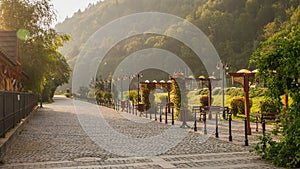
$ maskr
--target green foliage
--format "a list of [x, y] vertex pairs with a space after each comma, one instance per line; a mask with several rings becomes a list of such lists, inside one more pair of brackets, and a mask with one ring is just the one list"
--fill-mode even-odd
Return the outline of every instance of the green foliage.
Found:
[[266, 88], [250, 88], [249, 95], [250, 98], [256, 97], [267, 96], [268, 89]]
[[[168, 0], [123, 0], [116, 3], [113, 1], [106, 1], [100, 2], [88, 8], [83, 12], [79, 11], [71, 18], [66, 19], [63, 23], [56, 25], [57, 31], [70, 33], [74, 39], [71, 43], [63, 48], [62, 51], [68, 58], [69, 63], [74, 63], [84, 45], [87, 40], [95, 31], [116, 18], [140, 12], [160, 12], [173, 14], [182, 18], [186, 18], [204, 32], [209, 38], [216, 48], [222, 60], [232, 66], [230, 71], [235, 71], [248, 66], [249, 57], [255, 48], [257, 48], [258, 42], [263, 38], [263, 29], [267, 23], [274, 21], [279, 22], [287, 19], [289, 15], [284, 12], [299, 5], [299, 1], [291, 0], [284, 1], [280, 0], [243, 0], [239, 1], [229, 0], [184, 0], [180, 1]], [[196, 59], [197, 57], [192, 50], [187, 47], [182, 43], [173, 38], [160, 35], [145, 34], [127, 38], [111, 49], [107, 55], [107, 63], [112, 64], [107, 67], [116, 67], [121, 60], [135, 51], [150, 48], [161, 48], [172, 52], [185, 61], [197, 75], [205, 74], [204, 65]], [[178, 25], [172, 25], [165, 32], [175, 34], [182, 30], [180, 22]], [[108, 70], [100, 70], [105, 74], [109, 74]], [[89, 25], [88, 30], [84, 25]], [[101, 44], [106, 47], [106, 43]], [[140, 61], [136, 60], [137, 64]]]
[[133, 102], [137, 103], [137, 98], [138, 94], [137, 90], [129, 90], [131, 91], [127, 93], [126, 96], [127, 97], [128, 97], [130, 101], [135, 101]]
[[180, 79], [179, 81], [173, 81], [172, 86], [172, 95], [173, 93], [172, 102], [174, 103], [175, 113], [175, 119], [177, 119], [180, 113], [181, 103], [181, 92], [178, 84], [176, 83], [180, 83]]
[[[207, 96], [201, 96], [200, 99], [200, 104], [203, 106], [208, 106], [209, 104], [209, 97]], [[215, 99], [211, 98], [211, 103], [212, 101], [211, 105], [212, 103], [213, 105], [213, 100]]]
[[270, 113], [279, 114], [281, 105], [280, 102], [281, 104], [280, 100], [276, 100], [269, 98], [266, 99], [261, 102], [260, 103], [260, 107], [261, 113]]
[[[251, 112], [256, 112], [260, 111], [260, 103], [269, 97], [267, 97], [268, 89], [266, 88], [254, 87], [256, 88], [250, 88], [250, 90], [249, 95], [252, 100], [252, 103]], [[225, 105], [229, 107], [232, 100], [237, 96], [242, 97], [244, 96], [244, 92], [243, 88], [225, 88]], [[208, 89], [200, 89], [196, 91], [190, 91], [189, 94], [189, 102], [191, 102], [192, 106], [198, 106], [199, 104], [199, 98], [201, 98], [203, 96], [207, 96], [208, 94]], [[215, 105], [221, 104], [222, 102], [222, 97], [220, 92], [218, 95], [213, 95], [213, 100]], [[288, 100], [291, 101], [292, 99]], [[198, 94], [201, 93], [201, 95]]]
[[242, 88], [229, 88], [225, 89], [225, 94], [231, 96], [231, 97], [238, 96], [243, 96], [244, 94], [244, 92]]
[[141, 99], [143, 104], [144, 104], [146, 110], [148, 110], [149, 109], [151, 105], [150, 104], [149, 96], [150, 94], [150, 90], [147, 88], [142, 88], [141, 94], [142, 93]]
[[269, 37], [266, 41], [262, 43], [260, 48], [252, 55], [252, 63], [255, 63], [259, 71], [258, 77], [262, 80], [269, 89], [269, 94], [273, 99], [278, 100], [282, 94], [287, 94], [291, 97], [293, 101], [287, 110], [287, 113], [281, 117], [281, 126], [282, 126], [278, 132], [283, 136], [278, 142], [272, 141], [270, 137], [266, 139], [261, 138], [262, 142], [266, 144], [266, 148], [259, 146], [256, 149], [258, 153], [278, 166], [282, 166], [292, 168], [300, 167], [300, 152], [299, 154], [300, 145], [300, 92], [299, 88], [300, 84], [300, 54], [300, 26], [299, 22], [300, 14], [300, 6], [295, 10], [294, 10], [290, 20], [282, 23], [272, 29], [275, 33]]
[[95, 93], [96, 99], [97, 104], [101, 105], [105, 104], [110, 105], [112, 104], [112, 93], [110, 92], [105, 91], [97, 89]]
[[[92, 79], [89, 85], [90, 88], [84, 87], [83, 87], [84, 89], [87, 88], [89, 93], [91, 97], [89, 98], [93, 98], [93, 94], [92, 94], [93, 92], [96, 97], [97, 104], [109, 106], [112, 105], [113, 101], [112, 102], [113, 94], [115, 94], [116, 93], [112, 93], [111, 88], [113, 84], [111, 80], [107, 80], [99, 79], [101, 80], [96, 79], [96, 81]], [[79, 88], [79, 93], [81, 93], [82, 87]]]
[[[244, 115], [245, 114], [244, 103], [245, 101], [243, 97], [237, 96], [233, 98], [230, 104], [232, 109], [233, 109], [233, 115], [236, 116], [238, 114]], [[252, 105], [252, 101], [253, 100], [249, 99], [250, 104], [249, 106], [251, 109]]]
[[50, 101], [54, 94], [54, 92], [58, 86], [69, 81], [68, 80], [70, 75], [70, 69], [65, 59], [57, 50], [61, 47], [69, 40], [69, 36], [64, 34], [60, 34], [51, 28], [51, 24], [57, 19], [53, 8], [48, 0], [37, 1], [23, 0], [0, 0], [0, 7], [1, 11], [0, 16], [0, 29], [5, 30], [23, 30], [30, 33], [30, 37], [21, 39], [19, 41], [19, 49], [20, 61], [22, 65], [22, 69], [29, 75], [29, 79], [23, 77], [24, 91], [33, 91], [34, 93], [43, 97], [43, 101]]
[[209, 102], [209, 97], [207, 96], [204, 96], [200, 97], [200, 104], [203, 106], [208, 106]]
[[80, 87], [78, 93], [81, 99], [82, 98], [87, 98], [89, 92], [89, 88], [87, 87]]
[[[284, 137], [280, 139], [281, 140], [277, 142], [272, 139], [271, 135], [267, 134], [267, 135], [259, 137], [260, 141], [256, 146], [255, 149], [257, 154], [261, 155], [264, 159], [272, 161], [275, 165], [283, 167], [295, 168], [299, 168], [300, 166], [300, 154], [298, 150], [300, 149], [300, 134], [299, 130], [300, 126], [300, 121], [299, 117], [292, 116], [290, 116], [295, 114], [294, 110], [290, 110], [282, 123], [283, 129], [279, 132], [284, 135]], [[294, 120], [288, 120], [292, 118]], [[297, 111], [300, 109], [296, 110]]]
[[206, 87], [205, 89], [200, 89], [198, 93], [195, 94], [199, 95], [208, 95], [209, 91]]

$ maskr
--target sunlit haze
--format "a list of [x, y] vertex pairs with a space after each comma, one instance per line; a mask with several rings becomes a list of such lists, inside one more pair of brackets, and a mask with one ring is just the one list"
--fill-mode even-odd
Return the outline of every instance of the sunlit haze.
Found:
[[78, 11], [78, 9], [84, 10], [88, 5], [90, 3], [94, 4], [98, 1], [101, 1], [99, 0], [52, 0], [52, 2], [57, 13], [57, 20], [58, 22], [62, 22], [66, 17], [71, 17], [74, 13]]

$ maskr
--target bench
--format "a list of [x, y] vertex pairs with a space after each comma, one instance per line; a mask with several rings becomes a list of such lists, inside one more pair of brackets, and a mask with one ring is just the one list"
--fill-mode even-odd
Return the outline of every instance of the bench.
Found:
[[268, 121], [273, 122], [277, 122], [278, 121], [277, 117], [278, 113], [259, 113], [259, 112], [257, 113], [261, 116], [259, 117], [260, 119], [260, 123], [263, 121], [267, 122]]
[[200, 116], [199, 119], [200, 122], [202, 118], [200, 117], [203, 117], [203, 119], [206, 118], [206, 114], [208, 114], [205, 112], [209, 112], [209, 107], [207, 106], [193, 106], [192, 110], [195, 115], [196, 118], [196, 114], [199, 113]]
[[262, 113], [258, 112], [256, 113], [252, 113], [256, 115], [256, 130], [258, 133], [258, 123], [269, 122], [276, 122], [276, 127], [278, 127], [278, 123], [281, 121], [277, 118], [277, 115], [280, 113]]

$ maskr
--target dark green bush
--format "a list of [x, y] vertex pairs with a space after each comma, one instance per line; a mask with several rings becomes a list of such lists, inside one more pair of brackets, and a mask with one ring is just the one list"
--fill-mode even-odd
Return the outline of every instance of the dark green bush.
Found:
[[137, 103], [137, 96], [138, 94], [137, 90], [130, 90], [130, 92], [128, 92], [126, 97], [128, 97], [130, 101], [135, 101], [133, 102]]
[[[208, 96], [202, 96], [200, 99], [200, 104], [203, 106], [208, 106], [209, 98]], [[211, 98], [211, 100], [213, 103], [213, 98]], [[212, 103], [211, 103], [211, 104], [212, 104]]]
[[228, 88], [225, 90], [225, 94], [231, 96], [231, 97], [238, 96], [244, 96], [244, 90], [241, 88]]
[[148, 110], [150, 107], [150, 99], [149, 101], [150, 90], [147, 88], [143, 88], [141, 92], [142, 94], [141, 98], [142, 102], [144, 105], [146, 110]]
[[266, 96], [268, 91], [267, 88], [250, 88], [249, 95], [250, 98], [257, 97]]
[[283, 137], [278, 141], [273, 141], [273, 140], [270, 134], [263, 136], [259, 137], [260, 141], [255, 147], [256, 153], [262, 156], [262, 158], [270, 161], [276, 165], [281, 167], [296, 168], [300, 167], [300, 126], [299, 109], [293, 109], [293, 108], [288, 110], [287, 114], [281, 120], [282, 129], [279, 130]]
[[[244, 105], [244, 98], [239, 96], [235, 96], [237, 97], [234, 97], [230, 104], [233, 111], [233, 115], [236, 116], [238, 114], [243, 114], [241, 115], [245, 114]], [[253, 100], [249, 99], [250, 105], [250, 109], [252, 106], [252, 101]]]
[[208, 95], [209, 91], [207, 88], [203, 88], [205, 89], [200, 89], [198, 93], [196, 94], [199, 95]]
[[273, 113], [278, 114], [280, 111], [280, 101], [277, 101], [270, 98], [266, 98], [265, 100], [261, 101], [259, 106], [261, 113]]

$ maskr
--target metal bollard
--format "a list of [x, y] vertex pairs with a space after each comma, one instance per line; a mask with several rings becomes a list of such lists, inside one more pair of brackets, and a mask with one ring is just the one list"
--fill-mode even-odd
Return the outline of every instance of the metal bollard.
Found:
[[[265, 120], [262, 121], [262, 126], [263, 136], [265, 136], [265, 132], [266, 128], [265, 124]], [[263, 143], [263, 147], [265, 150], [266, 146], [266, 143], [264, 141]]]
[[216, 130], [215, 137], [218, 138], [219, 138], [218, 127], [218, 112], [216, 112]]
[[232, 125], [231, 127], [232, 123], [231, 125], [232, 122], [232, 118], [230, 113], [229, 118], [229, 141], [232, 141]]
[[172, 110], [172, 125], [174, 125], [174, 108], [173, 106], [171, 112]]
[[258, 132], [258, 117], [256, 115], [256, 132]]
[[146, 109], [145, 114], [146, 118], [148, 118], [147, 111]]
[[196, 118], [196, 111], [197, 110], [193, 109], [194, 113], [194, 131], [197, 131], [197, 127]]
[[203, 121], [204, 123], [204, 134], [207, 134], [206, 119], [206, 113], [204, 113]]
[[157, 121], [157, 104], [154, 108], [155, 117], [155, 121]]
[[162, 105], [160, 105], [160, 122], [162, 122]]
[[263, 120], [262, 123], [262, 130], [264, 136], [265, 134], [265, 126], [266, 128], [265, 124], [265, 120]]
[[40, 97], [40, 108], [43, 108], [42, 103], [42, 97]]
[[247, 128], [247, 120], [246, 117], [244, 121], [245, 127], [245, 146], [248, 146], [249, 145], [248, 141]]
[[167, 115], [168, 111], [168, 106], [166, 106], [165, 111], [165, 124], [169, 123], [168, 122], [167, 119], [168, 121], [167, 117], [168, 113]]

